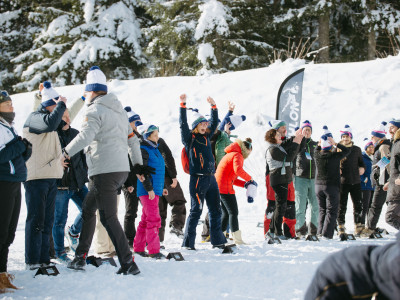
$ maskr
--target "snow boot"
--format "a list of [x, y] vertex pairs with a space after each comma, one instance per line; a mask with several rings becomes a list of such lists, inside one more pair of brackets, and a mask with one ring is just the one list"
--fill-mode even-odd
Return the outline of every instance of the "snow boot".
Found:
[[149, 254], [148, 256], [155, 259], [161, 259], [166, 258], [164, 254], [163, 256], [163, 254], [159, 252], [160, 253]]
[[367, 228], [364, 228], [360, 234], [360, 237], [365, 237], [369, 238], [371, 235], [372, 234], [376, 231], [372, 229], [370, 229], [366, 227]]
[[346, 233], [346, 229], [344, 225], [345, 224], [339, 224], [338, 227], [338, 235], [344, 234]]
[[354, 232], [355, 236], [360, 237], [362, 232], [365, 228], [365, 224], [357, 223], [355, 226]]
[[138, 267], [134, 261], [132, 260], [133, 261], [120, 267], [116, 274], [131, 275], [136, 275], [140, 273], [140, 271]]
[[307, 234], [307, 226], [305, 221], [304, 223], [300, 228], [296, 230], [296, 236], [306, 236]]
[[175, 235], [179, 238], [183, 239], [184, 238], [184, 234], [182, 230], [175, 227], [172, 227], [170, 231], [170, 233]]
[[233, 240], [234, 238], [234, 243], [238, 245], [244, 245], [242, 244], [246, 245], [246, 243], [242, 240], [241, 231], [239, 230], [235, 231], [237, 232], [232, 232]]
[[84, 268], [86, 265], [86, 255], [78, 255], [80, 256], [75, 256], [75, 257], [72, 261], [68, 263], [67, 268], [75, 270], [83, 271], [85, 270]]
[[79, 243], [79, 235], [71, 235], [70, 231], [70, 227], [68, 225], [65, 230], [65, 236], [68, 242], [70, 249], [75, 253], [76, 250]]
[[209, 235], [205, 237], [202, 237], [202, 243], [205, 243], [210, 242], [210, 235]]
[[310, 222], [308, 228], [308, 233], [312, 235], [317, 235], [317, 226]]
[[11, 283], [14, 279], [14, 277], [13, 275], [6, 272], [2, 272], [4, 273], [0, 273], [0, 293], [6, 292], [8, 288], [9, 289], [18, 289], [16, 286]]
[[72, 260], [68, 257], [66, 252], [61, 253], [57, 258], [56, 256], [56, 261], [62, 264], [68, 264]]
[[142, 257], [148, 257], [149, 256], [147, 252], [143, 251], [144, 252], [134, 252], [134, 254], [136, 254]]

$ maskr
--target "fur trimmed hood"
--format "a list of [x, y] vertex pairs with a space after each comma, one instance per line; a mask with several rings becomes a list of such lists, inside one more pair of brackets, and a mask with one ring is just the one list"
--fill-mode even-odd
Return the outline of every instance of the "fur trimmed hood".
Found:
[[398, 129], [395, 133], [394, 138], [394, 142], [395, 142], [400, 139], [400, 129]]
[[238, 139], [236, 139], [235, 142], [239, 145], [241, 149], [241, 153], [242, 153], [244, 159], [248, 158], [249, 154], [250, 156], [250, 151], [246, 148], [242, 140]]

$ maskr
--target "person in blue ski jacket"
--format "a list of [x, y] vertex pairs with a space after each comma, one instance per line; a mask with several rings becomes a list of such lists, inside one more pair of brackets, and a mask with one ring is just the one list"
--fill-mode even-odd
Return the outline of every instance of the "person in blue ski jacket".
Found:
[[215, 177], [215, 161], [212, 152], [210, 138], [217, 128], [218, 122], [218, 112], [215, 101], [210, 97], [206, 98], [211, 107], [211, 112], [210, 127], [208, 121], [205, 117], [198, 113], [194, 113], [194, 120], [192, 124], [192, 130], [190, 130], [187, 120], [186, 105], [186, 94], [180, 95], [180, 127], [182, 143], [185, 147], [188, 156], [189, 162], [190, 183], [189, 187], [191, 199], [191, 207], [186, 226], [182, 247], [195, 250], [195, 246], [196, 228], [203, 209], [204, 200], [206, 200], [209, 211], [210, 227], [210, 240], [212, 245], [219, 247], [224, 245], [227, 241], [221, 230], [221, 209], [219, 189]]

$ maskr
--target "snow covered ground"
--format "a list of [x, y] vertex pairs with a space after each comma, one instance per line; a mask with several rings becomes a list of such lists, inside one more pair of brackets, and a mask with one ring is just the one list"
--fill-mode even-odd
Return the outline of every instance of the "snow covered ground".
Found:
[[[148, 258], [135, 258], [142, 274], [135, 276], [115, 276], [116, 269], [110, 266], [88, 267], [84, 273], [77, 273], [59, 265], [60, 276], [54, 277], [40, 276], [33, 278], [33, 272], [24, 270], [24, 228], [27, 208], [23, 203], [15, 240], [10, 249], [9, 271], [16, 276], [15, 283], [21, 290], [4, 295], [2, 299], [167, 299], [302, 299], [316, 269], [327, 255], [349, 246], [368, 244], [386, 244], [394, 239], [394, 230], [386, 225], [383, 216], [377, 226], [387, 228], [391, 234], [380, 240], [359, 239], [355, 241], [340, 242], [336, 239], [329, 241], [311, 242], [291, 240], [279, 245], [267, 245], [263, 238], [263, 229], [256, 224], [262, 222], [266, 205], [264, 181], [265, 162], [264, 158], [265, 144], [263, 137], [268, 127], [267, 122], [275, 117], [276, 98], [280, 83], [292, 72], [302, 67], [306, 67], [303, 90], [302, 120], [309, 119], [314, 125], [313, 139], [319, 139], [323, 125], [328, 125], [336, 140], [340, 139], [339, 130], [346, 124], [352, 126], [356, 144], [361, 145], [364, 137], [369, 137], [371, 129], [383, 121], [399, 117], [400, 105], [398, 98], [400, 91], [400, 56], [367, 62], [342, 64], [305, 64], [302, 60], [278, 62], [267, 68], [201, 77], [174, 77], [126, 81], [112, 80], [109, 85], [110, 91], [116, 93], [123, 104], [132, 106], [133, 110], [141, 115], [143, 121], [160, 126], [160, 135], [166, 140], [175, 156], [178, 170], [178, 178], [187, 196], [189, 176], [183, 173], [180, 162], [181, 143], [179, 134], [178, 111], [179, 95], [185, 92], [188, 96], [188, 106], [199, 108], [204, 115], [210, 111], [205, 97], [211, 96], [217, 101], [221, 119], [226, 112], [228, 99], [236, 103], [235, 114], [246, 114], [247, 120], [234, 133], [243, 138], [252, 137], [254, 150], [245, 163], [245, 168], [259, 183], [258, 197], [253, 204], [247, 204], [244, 191], [236, 188], [240, 214], [239, 220], [244, 240], [250, 244], [239, 247], [236, 254], [222, 254], [207, 244], [200, 244], [201, 226], [198, 226], [196, 252], [179, 249], [181, 241], [167, 232], [165, 242], [166, 252], [181, 251], [185, 262], [165, 261], [155, 261]], [[22, 126], [32, 108], [33, 93], [12, 95], [16, 112], [16, 127], [22, 134]], [[72, 102], [82, 94], [83, 86], [56, 88]], [[346, 218], [346, 227], [353, 232], [352, 207], [350, 202]], [[69, 225], [77, 212], [76, 208], [70, 204]], [[83, 114], [83, 110], [72, 125], [79, 129]], [[120, 222], [125, 211], [122, 198], [119, 209]]]

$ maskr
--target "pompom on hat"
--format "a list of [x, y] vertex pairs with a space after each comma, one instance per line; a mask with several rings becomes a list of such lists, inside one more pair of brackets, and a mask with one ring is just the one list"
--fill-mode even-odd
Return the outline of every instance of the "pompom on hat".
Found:
[[57, 91], [54, 89], [49, 81], [45, 81], [44, 83], [43, 81], [43, 88], [41, 92], [42, 99], [42, 103], [40, 104], [44, 107], [48, 107], [51, 106], [56, 105], [56, 103], [53, 99], [57, 100], [59, 99], [59, 95]]
[[87, 75], [86, 80], [86, 84], [85, 91], [102, 91], [107, 92], [108, 90], [106, 81], [106, 77], [103, 72], [102, 72], [98, 66], [95, 66], [91, 67]]
[[385, 130], [385, 126], [388, 124], [384, 121], [377, 126], [377, 127], [371, 131], [371, 135], [376, 137], [379, 138], [383, 138], [385, 137], [387, 132]]
[[346, 124], [342, 130], [340, 131], [341, 135], [341, 137], [344, 135], [348, 135], [351, 139], [353, 138], [352, 131], [351, 127], [350, 126]]
[[140, 116], [133, 111], [132, 110], [130, 106], [127, 106], [123, 109], [127, 112], [128, 120], [129, 118], [129, 123], [135, 122], [141, 120]]

